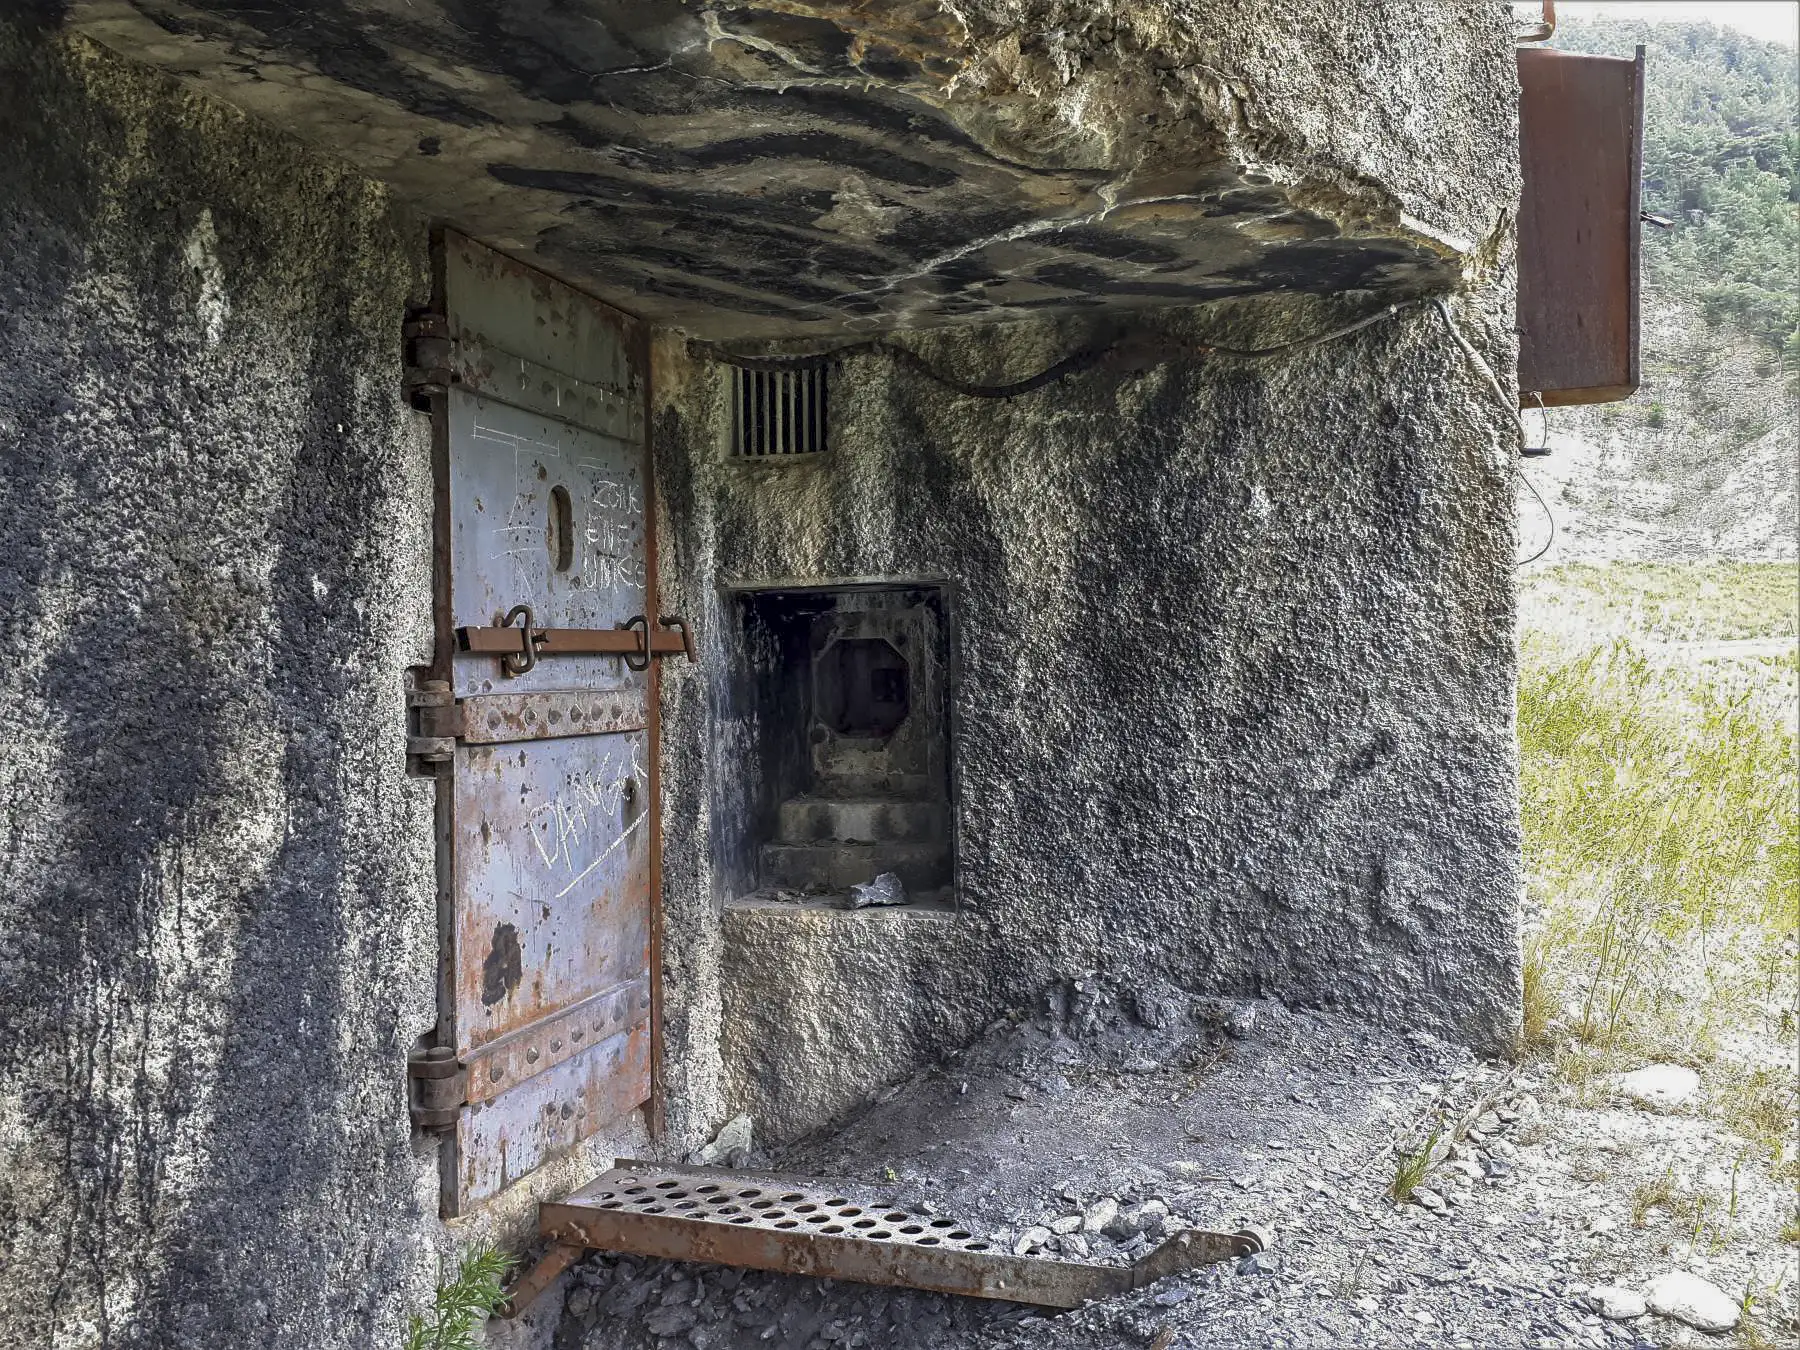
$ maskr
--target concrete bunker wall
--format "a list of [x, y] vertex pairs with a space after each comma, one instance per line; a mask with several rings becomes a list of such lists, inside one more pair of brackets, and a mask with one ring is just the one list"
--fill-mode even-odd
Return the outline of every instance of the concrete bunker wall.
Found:
[[523, 1238], [539, 1194], [565, 1191], [644, 1140], [630, 1121], [453, 1228], [438, 1222], [437, 1145], [410, 1131], [405, 1056], [435, 1018], [436, 934], [431, 784], [405, 776], [405, 671], [430, 656], [430, 436], [401, 395], [401, 322], [406, 302], [427, 295], [427, 232], [374, 183], [326, 163], [243, 114], [67, 35], [3, 20], [0, 27], [0, 550], [0, 931], [0, 1262], [0, 1345], [345, 1347], [399, 1345], [406, 1313], [428, 1307], [444, 1258], [491, 1233]]
[[[656, 373], [667, 604], [700, 616], [706, 655], [667, 684], [667, 906], [682, 928], [717, 935], [670, 958], [672, 1016], [716, 1020], [726, 1109], [747, 1109], [776, 1137], [811, 1131], [1062, 977], [1084, 974], [1291, 1000], [1410, 1022], [1491, 1050], [1509, 1036], [1517, 1000], [1518, 850], [1513, 722], [1511, 450], [1501, 420], [1432, 308], [1417, 307], [1336, 343], [1266, 362], [1180, 361], [1137, 375], [1092, 372], [1011, 401], [960, 396], [879, 354], [852, 356], [835, 369], [830, 450], [784, 464], [730, 460], [726, 372], [666, 341]], [[735, 587], [886, 580], [939, 584], [953, 613], [955, 833], [963, 914], [733, 904], [739, 785], [758, 732], [721, 693], [733, 659]], [[912, 339], [938, 367], [997, 382], [1042, 368], [1092, 335], [1067, 321]], [[1257, 301], [1160, 321], [1241, 346], [1327, 329], [1356, 313], [1328, 303]], [[1495, 289], [1484, 296], [1500, 332], [1511, 316]]]
[[[778, 1138], [821, 1126], [1061, 976], [1080, 971], [1339, 1004], [1497, 1044], [1515, 1003], [1517, 866], [1511, 723], [1511, 464], [1495, 419], [1431, 314], [1416, 310], [1341, 344], [1259, 368], [1178, 363], [1132, 377], [1092, 374], [1011, 404], [963, 400], [871, 356], [838, 372], [833, 450], [808, 463], [749, 472], [722, 459], [727, 382], [664, 333], [655, 360], [664, 611], [696, 617], [703, 661], [665, 669], [666, 1152], [686, 1151], [737, 1108]], [[404, 776], [403, 673], [429, 654], [429, 444], [400, 395], [400, 314], [426, 291], [426, 232], [380, 189], [238, 113], [66, 35], [15, 18], [0, 25], [0, 425], [0, 742], [0, 920], [12, 942], [0, 969], [0, 1242], [11, 1263], [0, 1343], [356, 1345], [389, 1343], [438, 1278], [438, 1259], [487, 1233], [522, 1234], [537, 1196], [565, 1192], [611, 1155], [649, 1149], [630, 1121], [453, 1228], [437, 1222], [436, 1146], [408, 1130], [405, 1053], [433, 1020], [435, 965], [431, 787]], [[946, 601], [959, 913], [728, 908], [727, 788], [754, 741], [728, 699], [734, 588], [861, 582], [926, 582]], [[1092, 335], [1082, 324], [1048, 323], [910, 339], [939, 362], [987, 378], [1035, 370]], [[1265, 337], [1329, 326], [1344, 310], [1300, 304], [1154, 321]], [[1501, 272], [1472, 310], [1495, 368], [1510, 368]], [[1480, 235], [1500, 213], [1490, 163], [1457, 224]]]

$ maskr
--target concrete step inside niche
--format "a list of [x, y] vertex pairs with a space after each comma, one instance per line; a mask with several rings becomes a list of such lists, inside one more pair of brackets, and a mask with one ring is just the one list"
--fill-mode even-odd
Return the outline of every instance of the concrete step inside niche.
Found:
[[910, 905], [941, 904], [955, 873], [955, 830], [950, 804], [945, 597], [938, 587], [923, 584], [853, 585], [747, 592], [739, 600], [743, 629], [731, 694], [753, 756], [738, 801], [724, 801], [718, 816], [744, 831], [723, 850], [734, 862], [730, 894], [791, 904], [833, 903], [887, 871], [899, 877]]
[[946, 809], [942, 801], [910, 800], [869, 796], [848, 797], [807, 795], [792, 798], [781, 804], [778, 843], [799, 844], [827, 841], [856, 843], [925, 842], [944, 838]]
[[942, 844], [934, 841], [919, 842], [857, 843], [840, 841], [824, 841], [808, 843], [771, 842], [762, 846], [760, 856], [763, 885], [805, 891], [847, 892], [851, 886], [870, 882], [882, 872], [894, 872], [910, 894], [938, 888], [949, 882], [946, 852]]

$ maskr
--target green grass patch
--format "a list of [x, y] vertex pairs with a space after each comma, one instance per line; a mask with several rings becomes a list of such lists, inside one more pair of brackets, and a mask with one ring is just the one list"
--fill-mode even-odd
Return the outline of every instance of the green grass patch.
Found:
[[1535, 635], [1522, 644], [1519, 716], [1523, 829], [1529, 882], [1541, 915], [1528, 952], [1529, 1032], [1545, 1025], [1552, 1000], [1563, 1007], [1568, 1031], [1591, 1045], [1698, 1062], [1711, 1058], [1720, 1031], [1778, 1000], [1793, 1005], [1790, 945], [1800, 928], [1800, 845], [1794, 736], [1749, 692], [1703, 670], [1657, 666], [1628, 641], [1576, 652]]
[[1424, 1182], [1436, 1160], [1434, 1154], [1441, 1136], [1441, 1130], [1434, 1128], [1416, 1151], [1402, 1151], [1397, 1155], [1394, 1173], [1390, 1181], [1389, 1195], [1397, 1203], [1404, 1204]]

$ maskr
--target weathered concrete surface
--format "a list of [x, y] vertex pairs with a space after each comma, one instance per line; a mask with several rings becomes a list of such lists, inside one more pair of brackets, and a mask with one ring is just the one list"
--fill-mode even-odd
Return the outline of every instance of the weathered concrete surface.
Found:
[[1469, 245], [1492, 234], [1512, 182], [1512, 49], [1503, 7], [1479, 0], [978, 0], [953, 5], [852, 0], [406, 0], [336, 0], [296, 8], [227, 0], [74, 0], [70, 20], [119, 51], [166, 67], [347, 159], [418, 205], [637, 314], [716, 337], [827, 332], [1007, 318], [1105, 305], [1167, 306], [1271, 289], [1418, 291], [1449, 285]]
[[[1340, 343], [1254, 367], [1176, 363], [1137, 374], [1093, 373], [1011, 403], [962, 400], [874, 355], [839, 372], [834, 451], [815, 463], [748, 473], [722, 461], [725, 383], [670, 334], [657, 347], [663, 610], [697, 617], [703, 663], [666, 668], [665, 1042], [670, 1151], [688, 1148], [742, 1106], [777, 1137], [811, 1130], [1067, 973], [1093, 969], [1339, 1007], [1495, 1046], [1516, 1006], [1517, 835], [1511, 734], [1511, 444], [1433, 315], [1419, 309]], [[513, 1191], [475, 1226], [437, 1223], [434, 1148], [408, 1136], [403, 1056], [432, 1020], [435, 965], [429, 789], [403, 777], [402, 675], [429, 647], [428, 460], [423, 429], [397, 398], [400, 309], [424, 289], [424, 235], [375, 186], [222, 106], [16, 17], [0, 30], [0, 250], [0, 613], [5, 957], [0, 957], [1, 1344], [358, 1346], [393, 1342], [403, 1313], [424, 1306], [441, 1257], [488, 1231], [517, 1235], [533, 1200], [646, 1143], [631, 1123]], [[942, 582], [954, 607], [956, 837], [967, 916], [727, 911], [716, 865], [733, 822], [713, 809], [745, 738], [719, 717], [727, 585], [891, 577]], [[1487, 6], [1419, 1], [1295, 15], [1266, 5], [1186, 16], [1258, 93], [1236, 134], [1287, 152], [1314, 205], [1427, 214], [1434, 228], [1479, 240], [1461, 313], [1499, 371], [1512, 368], [1503, 247], [1514, 184], [1508, 35]], [[909, 340], [966, 378], [1016, 378], [1093, 338], [1086, 321], [1039, 322]], [[1302, 334], [1361, 313], [1367, 294], [1145, 317], [1143, 323], [1245, 344]], [[1128, 175], [1177, 143], [1153, 138], [1103, 171]]]
[[[973, 914], [957, 917], [726, 910], [717, 950], [683, 952], [691, 988], [723, 969], [725, 1105], [792, 1135], [855, 1105], [898, 1071], [945, 1049], [985, 1014], [1032, 1000], [1055, 976], [1091, 971], [1337, 1008], [1496, 1049], [1510, 1034], [1517, 1004], [1519, 867], [1512, 701], [1513, 438], [1433, 311], [1419, 307], [1337, 343], [1264, 363], [1174, 363], [1137, 376], [1094, 372], [1011, 402], [962, 398], [878, 355], [850, 358], [837, 373], [832, 450], [786, 467], [727, 462], [723, 373], [666, 344], [657, 373], [670, 607], [700, 616], [701, 668], [672, 672], [665, 744], [689, 747], [668, 778], [670, 857], [720, 855], [741, 735], [714, 712], [732, 615], [717, 587], [852, 578], [945, 579], [952, 613], [958, 872]], [[973, 381], [1026, 374], [1086, 340], [1076, 324], [914, 340], [939, 365]], [[1332, 326], [1345, 312], [1321, 304], [1258, 310], [1248, 303], [1167, 322], [1241, 346]], [[719, 871], [686, 863], [668, 871], [670, 914], [696, 926], [726, 898]], [[1491, 291], [1466, 316], [1498, 368], [1509, 368], [1504, 309]]]
[[[7, 18], [0, 26], [0, 556], [0, 1254], [0, 1345], [362, 1348], [398, 1344], [404, 1314], [427, 1306], [440, 1260], [489, 1231], [513, 1233], [531, 1218], [531, 1186], [454, 1232], [437, 1222], [436, 1145], [410, 1139], [403, 1069], [408, 1048], [433, 1023], [436, 958], [430, 784], [404, 777], [404, 669], [429, 655], [429, 438], [398, 392], [401, 308], [424, 289], [425, 236], [373, 183], [313, 158], [283, 136], [90, 45]], [[564, 1189], [592, 1158], [573, 1158], [538, 1181]], [[590, 1152], [640, 1150], [628, 1126]]]

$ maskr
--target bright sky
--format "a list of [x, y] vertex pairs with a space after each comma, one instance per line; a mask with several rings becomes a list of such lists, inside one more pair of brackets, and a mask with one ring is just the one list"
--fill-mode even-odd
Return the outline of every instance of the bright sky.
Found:
[[1736, 30], [1753, 37], [1794, 48], [1800, 44], [1800, 4], [1793, 0], [1591, 0], [1559, 0], [1556, 6], [1557, 16], [1583, 19], [1610, 18], [1652, 21], [1705, 21]]

